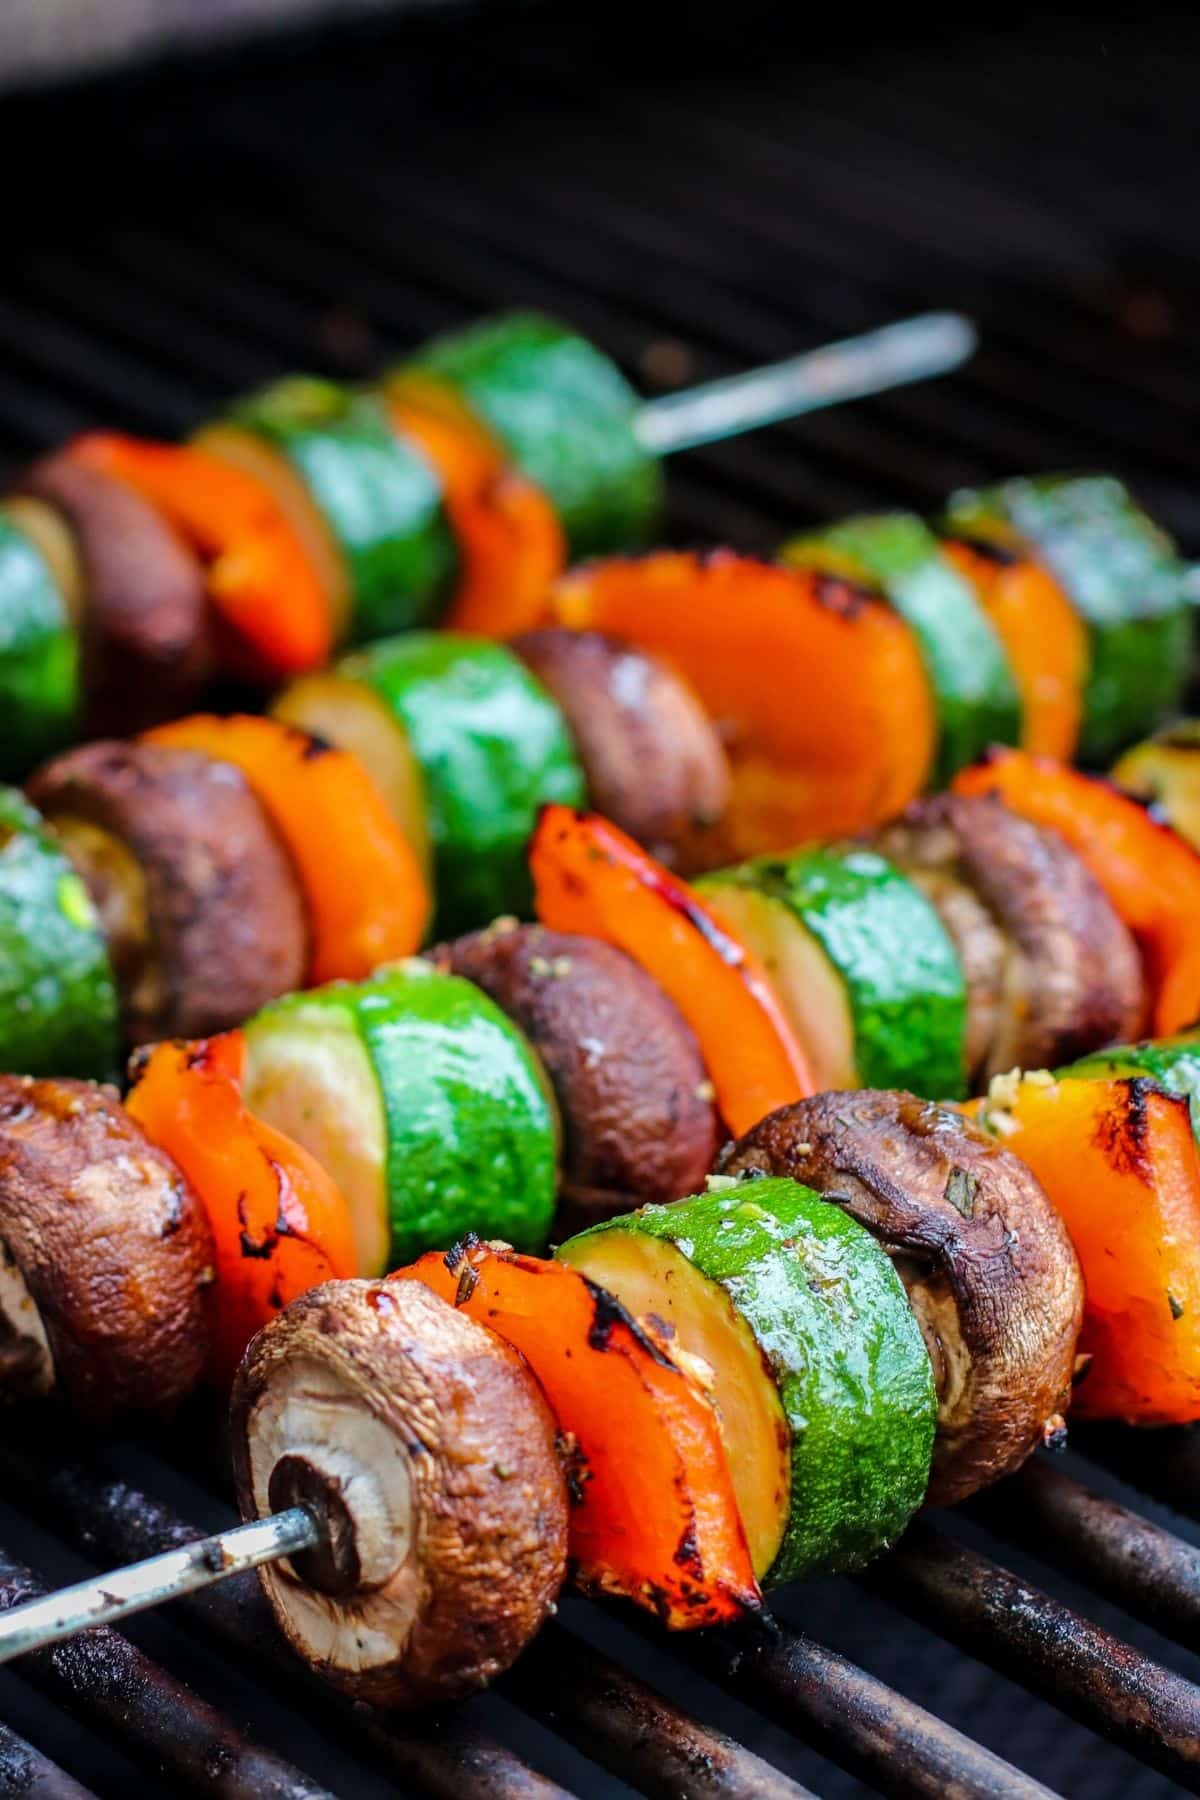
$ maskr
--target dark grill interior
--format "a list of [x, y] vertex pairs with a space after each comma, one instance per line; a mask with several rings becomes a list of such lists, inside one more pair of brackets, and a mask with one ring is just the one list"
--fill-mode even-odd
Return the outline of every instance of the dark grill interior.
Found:
[[[356, 377], [432, 330], [514, 302], [547, 306], [591, 332], [650, 390], [734, 369], [936, 304], [966, 308], [984, 328], [984, 351], [959, 377], [686, 457], [670, 474], [673, 536], [769, 550], [788, 530], [846, 510], [896, 502], [929, 508], [957, 484], [1023, 469], [1094, 465], [1118, 470], [1192, 551], [1200, 549], [1195, 407], [1200, 391], [1200, 284], [1194, 84], [1198, 27], [1186, 14], [1045, 19], [1005, 33], [962, 22], [948, 38], [909, 19], [873, 39], [864, 18], [783, 40], [767, 8], [664, 10], [662, 44], [647, 41], [647, 8], [497, 8], [480, 20], [448, 9], [445, 17], [57, 97], [6, 101], [0, 129], [7, 167], [0, 307], [0, 475], [81, 426], [181, 433], [232, 393], [293, 365]], [[965, 1514], [924, 1526], [863, 1583], [823, 1582], [782, 1596], [780, 1636], [767, 1642], [672, 1645], [578, 1601], [499, 1691], [447, 1718], [391, 1725], [331, 1701], [277, 1656], [251, 1581], [137, 1623], [129, 1636], [157, 1665], [110, 1645], [66, 1647], [0, 1680], [0, 1794], [79, 1795], [39, 1754], [51, 1755], [97, 1794], [523, 1796], [585, 1795], [1032, 1794], [1153, 1796], [1200, 1784], [1200, 1667], [1194, 1653], [1200, 1606], [1200, 1450], [1185, 1434], [1078, 1433], [1068, 1458], [1033, 1470]], [[37, 1576], [57, 1582], [228, 1520], [211, 1422], [196, 1416], [169, 1436], [88, 1451], [51, 1426], [6, 1426], [0, 1442], [0, 1594], [8, 1604]], [[1088, 1500], [1076, 1485], [1123, 1501], [1170, 1536]]]

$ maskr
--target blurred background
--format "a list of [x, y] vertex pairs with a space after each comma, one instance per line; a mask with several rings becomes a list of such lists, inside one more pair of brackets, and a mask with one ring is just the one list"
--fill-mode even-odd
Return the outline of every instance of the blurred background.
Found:
[[[1094, 467], [1119, 472], [1192, 553], [1200, 552], [1200, 136], [1195, 128], [1200, 26], [1195, 7], [964, 8], [948, 22], [916, 10], [718, 5], [348, 0], [6, 0], [0, 7], [0, 237], [0, 481], [36, 452], [94, 424], [168, 436], [185, 433], [234, 394], [292, 368], [358, 378], [437, 330], [516, 303], [546, 308], [583, 328], [653, 394], [934, 307], [961, 307], [983, 330], [982, 351], [958, 376], [680, 457], [669, 473], [673, 538], [769, 551], [798, 527], [866, 506], [934, 507], [958, 485], [1019, 471]], [[791, 1617], [1069, 1796], [1166, 1796], [1172, 1786], [847, 1583], [821, 1584], [788, 1599]], [[153, 1618], [132, 1633], [342, 1793], [393, 1793], [300, 1714]], [[108, 1793], [159, 1794], [152, 1777], [85, 1732], [65, 1743], [63, 1721], [9, 1674], [0, 1679], [0, 1714]], [[753, 1740], [822, 1795], [864, 1793], [857, 1781], [716, 1693], [688, 1703]], [[580, 1794], [629, 1792], [536, 1730], [530, 1755]], [[69, 1572], [61, 1551], [0, 1503], [0, 1536], [52, 1574]], [[1194, 1678], [1200, 1663], [1088, 1597], [1087, 1612]], [[676, 1693], [687, 1674], [637, 1640], [605, 1625], [610, 1646]], [[1005, 1559], [1071, 1600], [1072, 1584], [1006, 1547]]]

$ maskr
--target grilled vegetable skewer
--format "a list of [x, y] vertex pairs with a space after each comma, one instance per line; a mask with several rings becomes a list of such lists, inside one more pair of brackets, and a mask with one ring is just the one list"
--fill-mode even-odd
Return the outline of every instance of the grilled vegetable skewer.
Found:
[[[1048, 1428], [1038, 1409], [1066, 1387], [1081, 1303], [1073, 1252], [1031, 1176], [965, 1121], [897, 1096], [877, 1095], [844, 1131], [890, 1156], [875, 1120], [907, 1117], [935, 1146], [928, 1177], [892, 1182], [891, 1214], [828, 1201], [790, 1179], [716, 1180], [706, 1194], [638, 1213], [575, 1238], [551, 1264], [472, 1240], [381, 1282], [330, 1283], [296, 1302], [252, 1344], [233, 1392], [235, 1466], [244, 1513], [278, 1512], [275, 1529], [292, 1534], [296, 1506], [310, 1509], [313, 1539], [262, 1578], [289, 1641], [355, 1697], [409, 1705], [466, 1692], [511, 1660], [551, 1607], [570, 1558], [581, 1586], [638, 1600], [675, 1628], [734, 1618], [759, 1606], [758, 1582], [861, 1565], [900, 1532], [928, 1488], [937, 1416], [943, 1487], [962, 1494], [1020, 1462]], [[915, 1312], [886, 1249], [938, 1237], [937, 1160], [972, 1159], [979, 1222], [945, 1256], [962, 1317], [971, 1316], [1002, 1269], [1027, 1324], [1007, 1345], [1008, 1411], [1001, 1400], [995, 1349], [971, 1334], [944, 1343], [931, 1328], [942, 1295], [937, 1272], [909, 1284]], [[21, 1619], [0, 1623], [0, 1644], [26, 1645]], [[571, 1446], [565, 1468], [554, 1459], [554, 1426]]]
[[661, 413], [642, 407], [614, 364], [577, 334], [538, 315], [514, 315], [436, 341], [366, 394], [310, 379], [288, 379], [241, 403], [184, 449], [96, 433], [35, 464], [0, 515], [0, 693], [10, 717], [0, 775], [16, 776], [77, 733], [148, 725], [193, 705], [212, 665], [267, 681], [327, 664], [335, 645], [436, 621], [492, 633], [532, 625], [564, 557], [635, 546], [650, 534], [662, 496], [658, 458], [690, 442], [945, 371], [971, 354], [974, 332], [954, 315], [929, 315], [755, 374], [733, 391], [744, 404], [730, 422], [730, 384], [720, 384], [721, 424], [713, 427], [708, 390], [674, 397]]

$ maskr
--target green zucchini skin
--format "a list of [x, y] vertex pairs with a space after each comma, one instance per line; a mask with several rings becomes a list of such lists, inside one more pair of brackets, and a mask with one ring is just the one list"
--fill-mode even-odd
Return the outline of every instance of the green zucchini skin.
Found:
[[1120, 481], [1110, 476], [1049, 476], [1015, 479], [986, 490], [956, 494], [947, 509], [950, 533], [989, 542], [1016, 544], [1039, 558], [1062, 587], [1089, 628], [1090, 658], [1080, 755], [1088, 763], [1105, 766], [1119, 750], [1151, 731], [1179, 707], [1189, 667], [1193, 630], [1185, 567], [1168, 537], [1146, 516]]
[[429, 1249], [443, 1247], [471, 1231], [531, 1250], [544, 1247], [554, 1207], [557, 1184], [557, 1122], [549, 1088], [533, 1051], [517, 1027], [473, 984], [415, 960], [388, 967], [363, 983], [337, 982], [271, 1003], [246, 1028], [251, 1035], [257, 1022], [286, 1029], [289, 1011], [302, 1031], [320, 1030], [321, 1015], [350, 1020], [378, 1084], [384, 1119], [384, 1196], [390, 1240], [389, 1267], [400, 1266]]
[[858, 1085], [872, 1089], [900, 1088], [937, 1098], [961, 1098], [966, 1092], [965, 1049], [967, 1002], [965, 976], [952, 940], [932, 904], [899, 869], [873, 849], [856, 845], [809, 847], [785, 857], [759, 859], [702, 879], [697, 885], [718, 902], [722, 886], [746, 887], [786, 908], [821, 945], [845, 987], [854, 1028]]
[[80, 647], [52, 571], [37, 546], [0, 507], [0, 711], [3, 715], [3, 729], [0, 733], [0, 776], [22, 775], [71, 739], [80, 704]]
[[1059, 1079], [1094, 1079], [1149, 1078], [1169, 1093], [1183, 1097], [1188, 1101], [1193, 1130], [1200, 1141], [1200, 1027], [1193, 1027], [1175, 1035], [1102, 1050], [1079, 1060], [1056, 1072]]
[[424, 775], [434, 856], [438, 932], [452, 936], [501, 914], [529, 915], [532, 892], [525, 851], [541, 805], [552, 802], [582, 806], [587, 785], [560, 709], [516, 655], [502, 645], [461, 635], [419, 632], [383, 642], [339, 662], [338, 673], [371, 686], [402, 726]]
[[259, 436], [286, 455], [297, 470], [342, 553], [348, 571], [353, 638], [366, 641], [436, 620], [457, 574], [457, 550], [443, 506], [440, 479], [421, 451], [397, 435], [379, 398], [309, 377], [291, 376], [236, 404], [230, 422]]
[[634, 430], [640, 400], [613, 362], [582, 337], [542, 314], [524, 311], [491, 319], [464, 331], [446, 334], [426, 345], [408, 369], [444, 381], [505, 446], [519, 467], [544, 491], [556, 509], [574, 558], [639, 547], [650, 541], [662, 511], [662, 482], [658, 461], [641, 449]]
[[861, 585], [879, 589], [914, 630], [934, 693], [939, 725], [939, 748], [930, 784], [944, 787], [956, 770], [978, 759], [992, 743], [1016, 744], [1020, 742], [1021, 714], [1018, 691], [1001, 640], [971, 587], [945, 556], [939, 540], [917, 515], [904, 513], [852, 518], [784, 547], [783, 559], [794, 565], [817, 566], [832, 558], [832, 573], [851, 569]]
[[809, 1189], [782, 1177], [728, 1184], [715, 1177], [712, 1191], [606, 1222], [571, 1242], [577, 1246], [598, 1232], [639, 1232], [670, 1241], [703, 1275], [723, 1288], [761, 1347], [765, 1376], [775, 1382], [791, 1432], [791, 1493], [788, 1523], [767, 1584], [860, 1567], [895, 1541], [922, 1502], [928, 1482], [936, 1420], [936, 1395], [929, 1357], [902, 1283], [885, 1252], [863, 1227]]
[[69, 1075], [87, 1079], [112, 1080], [119, 1066], [118, 1000], [115, 982], [98, 918], [83, 882], [45, 828], [35, 809], [16, 790], [0, 787], [0, 1067], [9, 1072], [36, 1075]]

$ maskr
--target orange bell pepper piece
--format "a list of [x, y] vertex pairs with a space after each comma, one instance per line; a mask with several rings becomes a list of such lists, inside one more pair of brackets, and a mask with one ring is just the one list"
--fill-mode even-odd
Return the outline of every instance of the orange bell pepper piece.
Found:
[[363, 979], [382, 964], [413, 954], [422, 942], [430, 911], [430, 895], [418, 860], [379, 789], [357, 757], [274, 719], [247, 715], [196, 715], [153, 729], [141, 741], [200, 751], [239, 768], [269, 815], [292, 858], [305, 899], [311, 933], [310, 985], [334, 979]]
[[569, 1545], [578, 1583], [587, 1590], [624, 1596], [649, 1609], [673, 1630], [732, 1621], [761, 1605], [717, 1418], [709, 1399], [642, 1322], [635, 1322], [611, 1296], [568, 1265], [529, 1257], [469, 1239], [444, 1256], [433, 1252], [388, 1279], [417, 1279], [507, 1340], [527, 1359], [563, 1432], [569, 1434], [577, 1455]]
[[1075, 1389], [1073, 1414], [1150, 1425], [1200, 1420], [1200, 1159], [1186, 1098], [1167, 1094], [1148, 1079], [1051, 1079], [1034, 1076], [1008, 1092], [1008, 1081], [975, 1108], [982, 1121], [1031, 1169], [1067, 1226], [1082, 1268], [1087, 1299], [1079, 1350], [1091, 1359]]
[[443, 500], [459, 549], [462, 572], [442, 624], [452, 630], [504, 639], [534, 627], [545, 619], [550, 588], [566, 564], [566, 537], [554, 509], [545, 493], [506, 460], [502, 450], [458, 403], [407, 379], [388, 395], [389, 410], [398, 432], [416, 440], [438, 472], [443, 486]]
[[601, 939], [617, 946], [639, 963], [675, 1003], [696, 1036], [726, 1125], [738, 1136], [776, 1108], [812, 1094], [816, 1087], [805, 1053], [794, 1036], [758, 958], [689, 886], [667, 871], [618, 828], [596, 814], [579, 814], [560, 804], [544, 807], [529, 850], [537, 916], [550, 928]]
[[933, 763], [937, 729], [933, 699], [915, 636], [905, 621], [882, 600], [834, 578], [721, 552], [705, 557], [675, 552], [601, 562], [568, 574], [551, 595], [556, 622], [571, 629], [601, 631], [645, 649], [673, 666], [697, 693], [721, 734], [731, 759], [733, 786], [720, 853], [728, 860], [794, 847], [802, 841], [865, 830], [902, 810], [924, 787]]
[[1021, 747], [1030, 753], [1070, 761], [1077, 748], [1082, 719], [1083, 696], [1089, 665], [1089, 647], [1086, 625], [1050, 572], [1032, 559], [994, 558], [961, 541], [947, 540], [942, 550], [970, 583], [999, 636], [1019, 691], [1021, 707]]
[[207, 1212], [215, 1244], [214, 1325], [209, 1376], [227, 1386], [251, 1337], [287, 1303], [316, 1284], [357, 1274], [350, 1212], [340, 1191], [312, 1155], [246, 1110], [241, 1094], [246, 1044], [240, 1031], [197, 1043], [162, 1043], [135, 1057], [135, 1084], [125, 1104], [153, 1142], [173, 1158], [194, 1188]]
[[78, 439], [71, 447], [71, 455], [134, 488], [159, 511], [206, 563], [207, 591], [220, 617], [250, 652], [261, 673], [270, 678], [324, 667], [334, 646], [334, 609], [300, 538], [269, 489], [252, 475], [196, 448], [160, 444], [99, 432]]
[[996, 749], [982, 762], [958, 773], [954, 790], [968, 795], [997, 793], [1012, 810], [1040, 825], [1056, 830], [1089, 868], [1140, 946], [1153, 996], [1153, 1030], [1156, 1035], [1169, 1035], [1200, 1018], [1200, 856], [1182, 838], [1109, 782], [1019, 751]]

